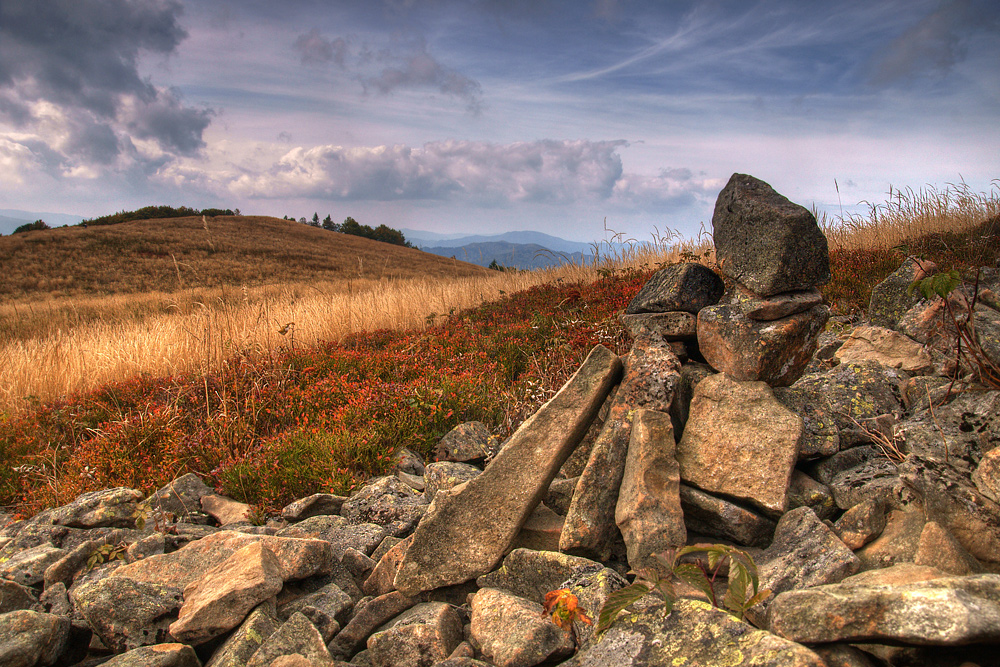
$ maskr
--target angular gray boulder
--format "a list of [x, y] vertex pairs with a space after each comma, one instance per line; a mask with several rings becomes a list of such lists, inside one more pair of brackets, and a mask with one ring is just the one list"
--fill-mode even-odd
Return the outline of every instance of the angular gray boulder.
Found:
[[723, 273], [762, 296], [769, 296], [783, 292], [808, 289], [829, 282], [830, 276], [828, 244], [812, 213], [779, 194], [767, 183], [746, 174], [734, 174], [717, 198], [712, 221], [717, 260]]
[[[451, 584], [461, 583], [492, 570], [510, 546], [528, 517], [545, 496], [549, 485], [574, 448], [581, 440], [621, 372], [621, 360], [604, 346], [596, 346], [574, 375], [557, 394], [522, 425], [481, 475], [451, 490], [438, 493], [431, 507], [418, 526], [394, 581], [396, 589], [409, 595]], [[490, 508], [490, 521], [483, 521], [482, 508]]]
[[681, 263], [667, 266], [659, 270], [648, 280], [626, 308], [625, 315], [645, 313], [661, 313], [679, 311], [695, 314], [703, 308], [717, 303], [724, 292], [724, 283], [712, 270], [698, 263]]

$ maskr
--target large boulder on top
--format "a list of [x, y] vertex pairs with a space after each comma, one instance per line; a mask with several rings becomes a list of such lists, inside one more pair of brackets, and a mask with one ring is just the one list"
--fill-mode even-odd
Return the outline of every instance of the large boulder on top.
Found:
[[789, 201], [764, 182], [746, 174], [734, 174], [718, 196], [712, 220], [717, 261], [723, 273], [762, 296], [767, 296], [794, 290], [803, 290], [827, 283], [830, 279], [828, 244], [812, 213], [805, 208]]
[[[574, 448], [579, 444], [604, 401], [621, 374], [621, 360], [604, 346], [596, 346], [578, 371], [556, 394], [519, 428], [483, 473], [451, 490], [438, 492], [431, 506], [419, 524], [395, 578], [394, 586], [407, 596], [447, 585], [461, 583], [492, 570], [513, 543], [525, 521], [544, 497], [551, 482]], [[490, 520], [484, 520], [485, 507]]]
[[625, 313], [629, 315], [643, 313], [659, 313], [675, 311], [682, 311], [695, 314], [703, 308], [718, 302], [724, 291], [724, 283], [712, 270], [698, 263], [682, 263], [668, 266], [656, 271], [626, 308]]

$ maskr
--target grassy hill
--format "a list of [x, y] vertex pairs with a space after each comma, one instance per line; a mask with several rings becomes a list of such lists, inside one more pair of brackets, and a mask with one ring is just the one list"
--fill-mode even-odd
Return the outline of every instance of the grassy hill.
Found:
[[29, 232], [0, 238], [0, 295], [17, 298], [175, 291], [192, 287], [215, 287], [340, 280], [483, 275], [485, 268], [411, 249], [329, 231], [276, 218], [253, 216], [220, 216], [204, 220], [194, 217], [137, 221], [108, 226], [71, 227]]

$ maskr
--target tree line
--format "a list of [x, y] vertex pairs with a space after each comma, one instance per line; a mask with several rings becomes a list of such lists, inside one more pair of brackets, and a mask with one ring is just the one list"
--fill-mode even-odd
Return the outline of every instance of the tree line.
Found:
[[[318, 213], [314, 213], [312, 219], [308, 220], [303, 217], [297, 220], [301, 223], [335, 232], [352, 235], [410, 248], [414, 247], [404, 236], [401, 231], [394, 229], [382, 224], [375, 228], [358, 222], [352, 217], [348, 216], [343, 223], [335, 223], [329, 214], [321, 222]], [[295, 221], [294, 217], [284, 216], [284, 219]]]

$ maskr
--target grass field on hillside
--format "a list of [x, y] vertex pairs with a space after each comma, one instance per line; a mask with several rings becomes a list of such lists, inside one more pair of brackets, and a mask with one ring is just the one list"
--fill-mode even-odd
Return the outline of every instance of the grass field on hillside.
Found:
[[[224, 308], [220, 320], [185, 324], [192, 338], [214, 341], [211, 352], [188, 352], [192, 367], [165, 371], [139, 366], [108, 382], [53, 400], [32, 400], [0, 416], [0, 503], [25, 514], [71, 500], [80, 492], [114, 486], [131, 486], [148, 492], [186, 472], [195, 471], [223, 493], [253, 504], [261, 517], [292, 499], [319, 491], [346, 493], [366, 478], [389, 470], [394, 453], [405, 446], [427, 456], [440, 436], [462, 421], [481, 420], [502, 439], [562, 385], [593, 345], [601, 343], [622, 354], [629, 346], [617, 316], [658, 266], [697, 255], [711, 265], [703, 247], [663, 248], [654, 245], [597, 267], [568, 267], [564, 273], [496, 273], [492, 287], [476, 287], [467, 307], [455, 300], [460, 291], [443, 281], [424, 295], [409, 293], [371, 308], [396, 319], [327, 338], [306, 336], [297, 314], [296, 326], [279, 335], [274, 327], [288, 320], [273, 313], [261, 318], [271, 338], [250, 344], [237, 327], [226, 330]], [[912, 193], [905, 208], [896, 199], [873, 211], [872, 220], [828, 223], [833, 281], [822, 289], [833, 310], [852, 315], [864, 310], [871, 289], [910, 254], [931, 258], [944, 268], [966, 269], [1000, 261], [1000, 192], [963, 199], [961, 187], [946, 193], [952, 203], [943, 207], [940, 192]], [[867, 246], [852, 243], [851, 224], [887, 241]], [[35, 380], [48, 374], [46, 357], [34, 359]], [[328, 318], [332, 303], [316, 307], [315, 318]], [[405, 283], [386, 282], [386, 297]], [[394, 310], [418, 305], [407, 319]], [[305, 303], [310, 290], [305, 286], [295, 299]], [[925, 226], [933, 211], [936, 229]]]

